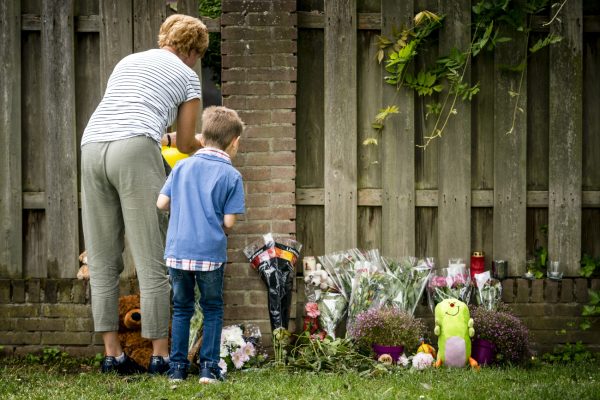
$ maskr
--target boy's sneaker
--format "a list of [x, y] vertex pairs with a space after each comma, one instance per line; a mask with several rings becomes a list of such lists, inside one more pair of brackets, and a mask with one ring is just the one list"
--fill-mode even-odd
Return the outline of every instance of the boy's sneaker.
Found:
[[164, 360], [164, 357], [160, 356], [151, 356], [151, 357], [148, 369], [148, 373], [156, 375], [161, 374], [159, 375], [166, 374], [169, 370], [169, 362]]
[[177, 368], [175, 369], [171, 368], [168, 372], [168, 379], [173, 382], [178, 382], [187, 379], [188, 373], [189, 372], [185, 369], [181, 368]]
[[112, 356], [105, 356], [101, 364], [101, 373], [116, 373], [120, 375], [129, 375], [141, 373], [145, 372], [145, 369], [132, 359], [125, 354], [125, 358], [122, 362], [117, 361], [116, 357]]
[[225, 379], [224, 375], [217, 369], [206, 368], [202, 368], [201, 370], [199, 383], [204, 384], [211, 384], [216, 383], [222, 381], [226, 380]]

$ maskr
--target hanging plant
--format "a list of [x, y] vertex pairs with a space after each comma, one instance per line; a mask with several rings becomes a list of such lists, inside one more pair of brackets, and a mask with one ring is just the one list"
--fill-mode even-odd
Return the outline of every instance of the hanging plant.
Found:
[[[511, 98], [516, 98], [511, 127], [507, 129], [507, 134], [514, 132], [515, 121], [518, 112], [525, 112], [520, 102], [521, 89], [525, 74], [528, 57], [546, 47], [560, 41], [562, 37], [551, 33], [529, 47], [529, 35], [531, 31], [531, 17], [547, 9], [550, 0], [530, 0], [523, 3], [506, 0], [483, 0], [472, 6], [472, 40], [467, 49], [452, 48], [449, 54], [439, 57], [433, 65], [424, 66], [422, 70], [411, 73], [409, 66], [422, 51], [433, 34], [443, 25], [444, 16], [426, 10], [418, 13], [414, 18], [412, 27], [393, 31], [391, 39], [383, 35], [378, 37], [377, 61], [384, 64], [387, 73], [384, 77], [385, 83], [395, 86], [398, 91], [402, 87], [412, 90], [420, 96], [441, 95], [443, 100], [439, 102], [432, 100], [425, 103], [426, 117], [437, 117], [434, 126], [424, 137], [424, 144], [417, 146], [425, 149], [434, 139], [442, 137], [445, 129], [450, 118], [458, 113], [456, 107], [457, 101], [470, 101], [480, 90], [479, 83], [470, 84], [465, 76], [472, 58], [478, 56], [483, 51], [493, 51], [496, 47], [513, 39], [501, 34], [509, 30], [521, 33], [526, 53], [525, 59], [513, 66], [502, 66], [503, 69], [521, 74], [518, 88], [507, 93]], [[378, 132], [384, 129], [386, 119], [400, 110], [395, 105], [389, 105], [379, 111], [372, 126]], [[551, 9], [556, 11], [550, 21], [544, 24], [544, 27], [558, 20], [558, 14], [567, 0], [552, 4]]]

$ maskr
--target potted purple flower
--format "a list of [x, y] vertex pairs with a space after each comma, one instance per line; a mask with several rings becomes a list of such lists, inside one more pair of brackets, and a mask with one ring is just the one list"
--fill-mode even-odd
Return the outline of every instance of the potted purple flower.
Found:
[[491, 310], [479, 305], [479, 307], [471, 307], [470, 314], [474, 321], [475, 335], [472, 346], [472, 356], [481, 364], [489, 364], [494, 362], [501, 363], [523, 364], [530, 358], [531, 354], [529, 333], [528, 329], [520, 319], [505, 309], [497, 310]]
[[373, 308], [358, 314], [353, 324], [349, 328], [348, 335], [357, 341], [359, 345], [370, 348], [374, 351], [378, 359], [384, 354], [389, 354], [392, 358], [396, 363], [406, 349], [414, 349], [419, 344], [419, 340], [424, 330], [424, 326], [421, 321], [408, 312], [395, 308], [383, 308], [375, 309]]

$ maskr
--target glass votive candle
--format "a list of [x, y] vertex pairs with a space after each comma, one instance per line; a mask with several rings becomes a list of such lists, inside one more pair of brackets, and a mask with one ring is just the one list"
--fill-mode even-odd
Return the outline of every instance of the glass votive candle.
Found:
[[563, 273], [560, 269], [560, 261], [554, 260], [553, 260], [549, 262], [548, 266], [548, 270], [547, 274], [549, 278], [554, 279], [562, 279]]

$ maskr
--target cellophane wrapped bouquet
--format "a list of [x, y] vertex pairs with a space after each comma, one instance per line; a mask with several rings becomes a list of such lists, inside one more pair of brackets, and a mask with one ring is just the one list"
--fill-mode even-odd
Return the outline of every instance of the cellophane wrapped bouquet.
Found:
[[410, 256], [397, 259], [382, 257], [382, 264], [384, 272], [382, 289], [378, 294], [376, 302], [378, 307], [396, 308], [408, 312], [413, 315], [426, 287], [434, 267], [433, 258], [418, 259], [415, 257]]
[[327, 274], [326, 280], [328, 287], [325, 291], [321, 291], [319, 296], [316, 300], [320, 314], [318, 318], [319, 324], [332, 338], [336, 337], [336, 329], [347, 314], [349, 304], [354, 300], [356, 305], [353, 309], [354, 312], [358, 309], [360, 300], [357, 298], [351, 299], [355, 280], [358, 271], [363, 271], [370, 268], [366, 266], [374, 262], [378, 262], [379, 254], [377, 250], [363, 251], [355, 248], [347, 250], [328, 254], [318, 257], [320, 263]]
[[477, 290], [477, 295], [476, 297], [478, 305], [488, 310], [496, 310], [502, 298], [502, 285], [499, 280], [492, 278], [489, 271], [484, 272], [479, 274], [475, 274], [474, 277]]
[[252, 324], [229, 325], [222, 329], [221, 339], [220, 354], [221, 359], [219, 363], [222, 372], [226, 372], [229, 369], [245, 369], [259, 366], [267, 360], [267, 355], [263, 350], [260, 345], [261, 332], [257, 325]]
[[256, 270], [266, 286], [268, 294], [268, 304], [271, 327], [273, 332], [278, 329], [288, 330], [294, 276], [294, 267], [303, 245], [292, 238], [278, 236], [270, 233], [263, 235], [262, 239], [251, 244], [244, 249], [244, 253], [249, 260], [252, 268]]
[[429, 279], [428, 288], [428, 302], [432, 312], [437, 304], [445, 299], [451, 298], [455, 298], [460, 300], [466, 304], [469, 304], [471, 295], [472, 287], [469, 271], [462, 263], [461, 267], [454, 266], [434, 271]]

